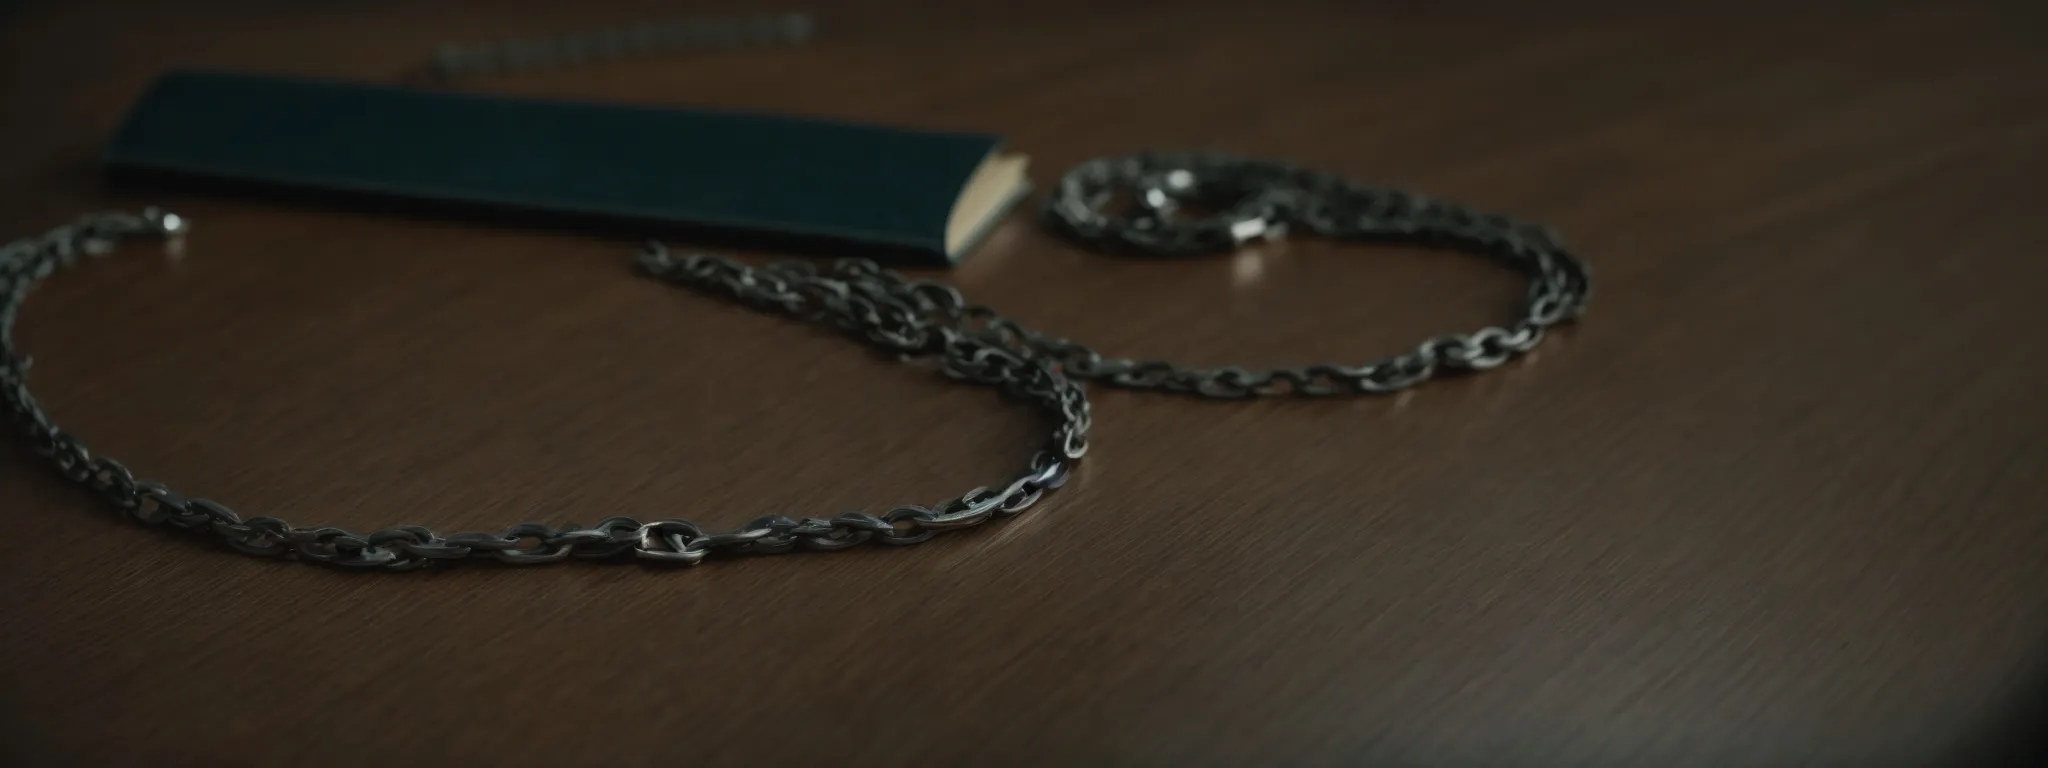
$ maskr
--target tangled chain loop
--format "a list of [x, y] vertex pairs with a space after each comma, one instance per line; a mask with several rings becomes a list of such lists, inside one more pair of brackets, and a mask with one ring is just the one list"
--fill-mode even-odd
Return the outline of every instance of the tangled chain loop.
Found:
[[[1281, 394], [1312, 396], [1392, 392], [1415, 386], [1443, 372], [1488, 370], [1536, 347], [1548, 328], [1577, 318], [1592, 295], [1589, 269], [1547, 229], [1393, 188], [1362, 185], [1329, 173], [1273, 161], [1212, 153], [1145, 153], [1092, 159], [1073, 168], [1060, 180], [1045, 211], [1052, 227], [1072, 239], [1101, 249], [1156, 256], [1175, 256], [1226, 252], [1300, 228], [1320, 237], [1351, 241], [1405, 242], [1461, 250], [1495, 258], [1528, 274], [1531, 280], [1520, 315], [1511, 324], [1433, 337], [1410, 351], [1355, 365], [1325, 364], [1266, 370], [1229, 366], [1193, 369], [1161, 361], [1106, 357], [1081, 344], [1035, 333], [978, 308], [970, 310], [1006, 346], [1030, 350], [1059, 362], [1065, 374], [1118, 387], [1159, 390], [1215, 398], [1237, 398]], [[1104, 209], [1121, 192], [1133, 198], [1133, 213], [1119, 217]], [[1176, 213], [1189, 206], [1219, 212], [1205, 218], [1190, 218]]]
[[[11, 332], [30, 290], [56, 270], [108, 252], [123, 238], [179, 236], [187, 222], [163, 211], [94, 213], [45, 234], [0, 245], [0, 404], [7, 418], [61, 473], [146, 524], [212, 533], [240, 552], [354, 568], [401, 571], [449, 560], [484, 559], [526, 564], [587, 557], [693, 565], [715, 552], [745, 554], [842, 549], [870, 542], [895, 545], [923, 543], [937, 533], [1021, 513], [1064, 482], [1087, 448], [1093, 418], [1078, 379], [1213, 398], [1391, 392], [1419, 384], [1443, 371], [1490, 369], [1537, 345], [1548, 327], [1576, 318], [1591, 294], [1587, 268], [1543, 229], [1392, 189], [1361, 186], [1320, 171], [1214, 154], [1143, 154], [1084, 162], [1063, 177], [1047, 207], [1047, 218], [1063, 234], [1090, 245], [1157, 255], [1213, 253], [1284, 233], [1291, 225], [1337, 239], [1414, 241], [1488, 254], [1524, 270], [1533, 278], [1522, 313], [1511, 325], [1431, 338], [1412, 351], [1355, 366], [1330, 364], [1257, 371], [1241, 367], [1187, 368], [1160, 361], [1108, 357], [1073, 341], [1032, 331], [984, 306], [968, 304], [951, 285], [903, 276], [866, 260], [792, 261], [756, 266], [706, 253], [675, 254], [653, 242], [638, 257], [638, 267], [652, 278], [829, 327], [906, 359], [933, 360], [948, 377], [984, 385], [1039, 407], [1055, 422], [1051, 436], [1022, 473], [999, 487], [980, 487], [933, 506], [904, 505], [879, 516], [854, 511], [827, 518], [760, 517], [731, 532], [710, 532], [687, 520], [609, 517], [588, 528], [524, 523], [499, 532], [438, 533], [406, 524], [364, 535], [333, 527], [300, 528], [273, 517], [243, 517], [216, 501], [182, 496], [159, 483], [137, 479], [121, 462], [91, 453], [81, 441], [54, 425], [26, 387], [29, 359], [18, 352]], [[1137, 212], [1120, 218], [1105, 212], [1104, 205], [1125, 190], [1135, 196]], [[1222, 213], [1198, 220], [1175, 215], [1189, 203]]]

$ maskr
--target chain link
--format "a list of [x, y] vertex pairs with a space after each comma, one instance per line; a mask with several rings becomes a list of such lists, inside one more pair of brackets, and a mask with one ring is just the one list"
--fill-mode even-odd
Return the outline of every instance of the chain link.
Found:
[[[26, 387], [29, 360], [14, 346], [12, 325], [29, 290], [56, 270], [110, 251], [122, 238], [179, 236], [186, 221], [163, 211], [95, 213], [44, 234], [0, 245], [0, 403], [15, 428], [64, 475], [143, 523], [212, 533], [240, 552], [354, 568], [401, 571], [449, 560], [488, 559], [523, 565], [578, 559], [626, 559], [691, 566], [714, 554], [760, 554], [922, 543], [936, 534], [1022, 513], [1064, 482], [1087, 450], [1092, 421], [1088, 398], [1076, 380], [1214, 398], [1385, 393], [1412, 387], [1444, 372], [1489, 370], [1538, 345], [1547, 328], [1577, 317], [1591, 295], [1588, 269], [1547, 230], [1393, 189], [1363, 186], [1319, 171], [1226, 155], [1154, 153], [1089, 160], [1063, 176], [1045, 210], [1051, 227], [1088, 246], [1170, 257], [1226, 251], [1294, 229], [1341, 240], [1418, 242], [1493, 256], [1533, 278], [1521, 313], [1511, 324], [1433, 337], [1411, 351], [1358, 365], [1320, 364], [1269, 370], [1185, 367], [1161, 361], [1108, 357], [1082, 344], [1031, 330], [987, 307], [970, 304], [949, 284], [906, 277], [867, 260], [785, 261], [756, 266], [709, 253], [678, 254], [652, 242], [638, 255], [637, 267], [650, 277], [767, 311], [834, 328], [852, 338], [911, 360], [932, 360], [945, 376], [990, 387], [1045, 411], [1055, 428], [1022, 474], [997, 487], [977, 488], [932, 506], [904, 505], [878, 516], [856, 510], [827, 518], [761, 517], [729, 532], [710, 532], [689, 521], [609, 517], [589, 527], [521, 523], [499, 532], [438, 533], [404, 524], [362, 536], [337, 527], [301, 528], [272, 517], [242, 517], [217, 501], [183, 496], [154, 481], [142, 480], [54, 425]], [[1121, 193], [1135, 199], [1135, 211], [1119, 218], [1104, 207]], [[1203, 219], [1178, 215], [1187, 206], [1220, 212]]]

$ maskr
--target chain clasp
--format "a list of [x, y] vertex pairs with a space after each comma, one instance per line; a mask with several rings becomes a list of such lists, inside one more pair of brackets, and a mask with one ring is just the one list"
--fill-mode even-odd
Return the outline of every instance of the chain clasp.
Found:
[[[1269, 189], [1238, 184], [1222, 184], [1187, 167], [1177, 167], [1149, 174], [1140, 180], [1137, 204], [1141, 215], [1152, 219], [1163, 226], [1176, 226], [1189, 229], [1213, 229], [1226, 233], [1235, 248], [1257, 241], [1283, 237], [1287, 228], [1280, 208]], [[1175, 219], [1185, 201], [1205, 208], [1222, 207], [1220, 212], [1204, 218]]]

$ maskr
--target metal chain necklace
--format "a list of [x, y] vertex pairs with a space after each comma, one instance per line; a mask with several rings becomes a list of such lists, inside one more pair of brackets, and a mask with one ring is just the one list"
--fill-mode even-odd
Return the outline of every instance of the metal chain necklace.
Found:
[[[755, 266], [707, 253], [674, 254], [656, 242], [639, 255], [638, 266], [651, 277], [827, 326], [905, 358], [933, 361], [945, 375], [990, 387], [1043, 409], [1054, 423], [1050, 438], [1021, 474], [999, 487], [981, 487], [930, 507], [906, 504], [879, 516], [855, 511], [828, 518], [760, 517], [731, 532], [712, 533], [689, 521], [610, 517], [588, 527], [525, 523], [497, 532], [438, 533], [413, 524], [361, 534], [334, 527], [297, 527], [275, 517], [242, 517], [217, 501], [183, 496], [156, 482], [139, 480], [120, 462], [91, 453], [81, 441], [54, 425], [27, 388], [28, 359], [13, 342], [13, 324], [29, 292], [55, 270], [110, 251], [121, 239], [181, 236], [188, 222], [160, 210], [94, 213], [42, 235], [0, 245], [0, 405], [17, 430], [68, 479], [86, 487], [143, 523], [211, 533], [241, 552], [355, 568], [406, 571], [444, 560], [491, 559], [515, 563], [553, 562], [573, 557], [696, 564], [712, 553], [769, 554], [798, 549], [837, 550], [865, 543], [916, 544], [938, 533], [1020, 513], [1063, 483], [1088, 447], [1090, 404], [1076, 380], [1218, 398], [1289, 394], [1309, 396], [1390, 392], [1416, 385], [1442, 372], [1488, 369], [1536, 346], [1548, 327], [1576, 318], [1591, 294], [1587, 269], [1545, 230], [1495, 215], [1280, 163], [1212, 154], [1181, 153], [1108, 157], [1085, 162], [1063, 176], [1045, 210], [1053, 228], [1084, 244], [1159, 256], [1223, 252], [1297, 227], [1332, 239], [1412, 241], [1493, 256], [1528, 273], [1532, 280], [1520, 316], [1511, 324], [1432, 338], [1411, 351], [1359, 365], [1326, 364], [1258, 371], [1236, 366], [1203, 369], [1103, 355], [1081, 344], [1030, 330], [986, 307], [969, 304], [948, 284], [905, 277], [866, 260], [843, 259], [822, 268], [805, 260]], [[1126, 190], [1137, 199], [1133, 214], [1118, 217], [1102, 206]], [[1188, 203], [1222, 212], [1199, 221], [1175, 215]]]

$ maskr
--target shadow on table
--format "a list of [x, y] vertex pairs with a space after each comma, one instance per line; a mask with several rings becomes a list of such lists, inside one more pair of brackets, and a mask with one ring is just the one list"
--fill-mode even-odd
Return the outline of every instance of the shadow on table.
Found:
[[[154, 171], [125, 169], [116, 171], [97, 171], [104, 189], [130, 197], [156, 195], [184, 197], [194, 196], [303, 210], [325, 210], [419, 221], [429, 221], [561, 234], [577, 234], [638, 244], [654, 238], [672, 242], [682, 250], [768, 251], [818, 259], [867, 258], [896, 269], [951, 268], [941, 257], [912, 248], [825, 237], [650, 220], [605, 214], [522, 209], [457, 201], [399, 198], [360, 192], [267, 185]], [[1029, 208], [1032, 202], [1026, 199], [1017, 207]]]
[[1978, 732], [1969, 736], [1955, 765], [1990, 766], [2048, 766], [2048, 668], [2037, 671], [2003, 709], [2000, 715]]

